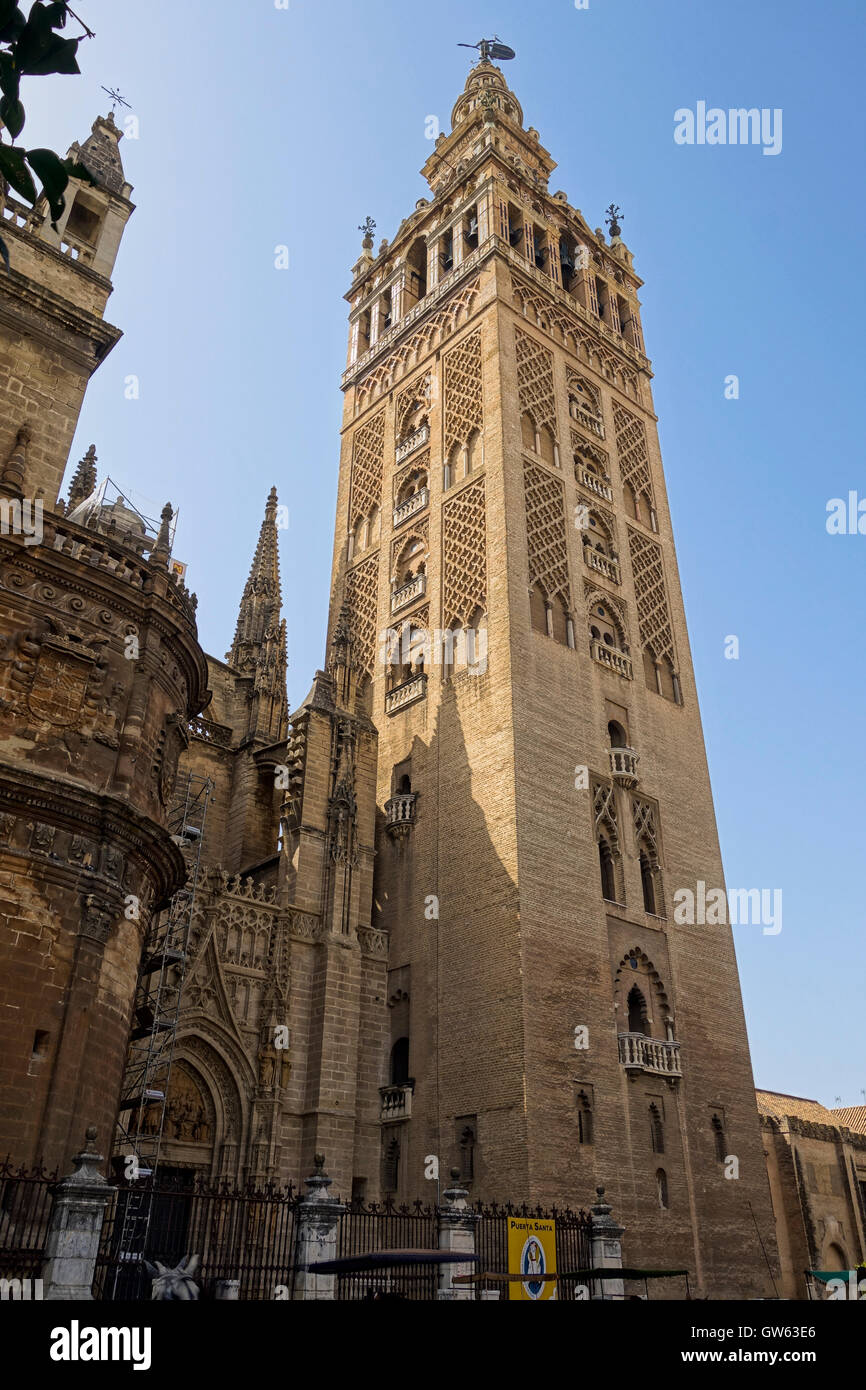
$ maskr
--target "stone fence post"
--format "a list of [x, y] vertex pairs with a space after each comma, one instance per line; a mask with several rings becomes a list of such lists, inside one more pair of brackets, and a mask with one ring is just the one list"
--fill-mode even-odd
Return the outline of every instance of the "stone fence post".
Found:
[[[475, 1229], [481, 1217], [469, 1208], [467, 1201], [468, 1191], [460, 1186], [460, 1174], [458, 1169], [451, 1169], [452, 1186], [444, 1192], [444, 1204], [437, 1208], [440, 1250], [470, 1255], [476, 1254]], [[475, 1299], [475, 1290], [472, 1284], [454, 1284], [453, 1279], [457, 1275], [476, 1273], [476, 1266], [473, 1262], [455, 1263], [440, 1265], [437, 1299], [453, 1301]]]
[[335, 1300], [336, 1276], [308, 1270], [307, 1266], [315, 1262], [335, 1259], [337, 1254], [337, 1232], [340, 1217], [347, 1209], [337, 1198], [329, 1197], [327, 1190], [333, 1182], [324, 1171], [324, 1155], [315, 1155], [315, 1173], [305, 1181], [310, 1191], [298, 1204], [297, 1269], [293, 1296], [295, 1300]]
[[[596, 1189], [598, 1199], [591, 1209], [592, 1226], [591, 1236], [592, 1268], [609, 1268], [613, 1271], [622, 1269], [621, 1238], [625, 1228], [619, 1225], [611, 1216], [612, 1208], [604, 1199], [605, 1188], [601, 1187]], [[623, 1299], [624, 1287], [622, 1277], [596, 1281], [601, 1291], [592, 1296], [596, 1299], [603, 1300]]]
[[74, 1171], [61, 1181], [55, 1190], [42, 1273], [45, 1300], [92, 1300], [92, 1286], [105, 1212], [114, 1190], [106, 1181], [100, 1170], [105, 1158], [95, 1150], [96, 1128], [90, 1125], [86, 1132], [84, 1150], [73, 1158]]

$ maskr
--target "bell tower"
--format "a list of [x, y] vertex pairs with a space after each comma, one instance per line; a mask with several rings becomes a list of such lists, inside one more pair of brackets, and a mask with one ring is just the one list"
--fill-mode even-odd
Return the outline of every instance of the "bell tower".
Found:
[[381, 1187], [403, 1199], [426, 1195], [425, 1158], [436, 1154], [443, 1173], [456, 1164], [475, 1198], [581, 1206], [602, 1183], [626, 1226], [627, 1263], [688, 1267], [712, 1296], [763, 1294], [767, 1275], [754, 1224], [772, 1248], [772, 1221], [731, 929], [677, 923], [673, 896], [682, 888], [724, 883], [641, 323], [638, 278], [613, 205], [606, 235], [548, 183], [555, 165], [498, 68], [485, 56], [474, 68], [423, 171], [431, 190], [376, 253], [369, 221], [351, 288], [331, 623], [346, 615], [369, 714], [378, 729], [378, 821], [373, 926], [388, 934], [390, 1040], [381, 1064]]

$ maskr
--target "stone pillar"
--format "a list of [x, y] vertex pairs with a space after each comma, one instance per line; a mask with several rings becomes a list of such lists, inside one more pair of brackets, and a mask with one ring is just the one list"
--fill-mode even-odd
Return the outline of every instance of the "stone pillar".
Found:
[[338, 1221], [347, 1208], [335, 1198], [329, 1197], [327, 1190], [333, 1182], [324, 1171], [324, 1155], [316, 1154], [315, 1159], [315, 1173], [305, 1181], [310, 1193], [298, 1205], [297, 1271], [293, 1296], [295, 1300], [335, 1300], [335, 1275], [318, 1273], [307, 1268], [312, 1263], [336, 1258]]
[[[612, 1207], [604, 1200], [604, 1188], [600, 1186], [597, 1190], [598, 1201], [591, 1209], [592, 1225], [591, 1240], [592, 1268], [609, 1268], [614, 1271], [622, 1268], [621, 1237], [625, 1228], [619, 1225], [611, 1216]], [[614, 1277], [595, 1282], [600, 1291], [592, 1296], [600, 1300], [622, 1299], [624, 1295], [623, 1279]]]
[[[466, 1200], [468, 1193], [459, 1183], [459, 1169], [451, 1169], [452, 1186], [444, 1192], [444, 1205], [437, 1207], [439, 1230], [439, 1249], [446, 1251], [470, 1255], [475, 1255], [475, 1228], [481, 1217], [471, 1211]], [[437, 1299], [450, 1301], [471, 1300], [475, 1298], [474, 1286], [470, 1284], [453, 1284], [454, 1276], [475, 1273], [476, 1266], [472, 1262], [440, 1265]]]
[[87, 1128], [85, 1149], [73, 1158], [74, 1170], [58, 1184], [54, 1197], [42, 1274], [45, 1299], [57, 1301], [92, 1300], [91, 1292], [105, 1211], [114, 1189], [107, 1183], [100, 1170], [105, 1158], [95, 1151], [96, 1127]]

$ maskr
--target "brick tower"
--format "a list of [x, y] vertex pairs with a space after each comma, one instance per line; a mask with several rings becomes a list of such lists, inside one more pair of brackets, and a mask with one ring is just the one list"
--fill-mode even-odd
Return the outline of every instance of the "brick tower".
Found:
[[101, 1144], [109, 1143], [115, 1119], [143, 934], [151, 913], [162, 906], [187, 877], [182, 857], [165, 826], [188, 721], [205, 703], [207, 670], [196, 636], [195, 600], [169, 571], [171, 507], [151, 529], [136, 511], [98, 488], [93, 449], [77, 467], [65, 504], [57, 498], [88, 379], [121, 335], [103, 317], [122, 231], [133, 210], [118, 148], [120, 133], [110, 117], [97, 119], [87, 140], [70, 151], [94, 176], [95, 184], [72, 180], [57, 231], [42, 201], [33, 210], [0, 195], [3, 234], [11, 256], [11, 272], [0, 275], [0, 1108], [0, 1153], [26, 1164], [41, 1158], [48, 1166], [67, 1166], [86, 1124], [96, 1124]]
[[484, 58], [474, 69], [423, 171], [431, 190], [375, 255], [371, 226], [353, 274], [330, 628], [346, 613], [365, 706], [379, 732], [373, 927], [389, 934], [389, 1069], [381, 1094], [380, 1187], [401, 1197], [430, 1196], [424, 1161], [436, 1154], [443, 1173], [456, 1163], [477, 1198], [581, 1205], [602, 1182], [627, 1229], [627, 1263], [688, 1267], [711, 1296], [763, 1294], [768, 1280], [755, 1225], [772, 1249], [772, 1221], [732, 935], [728, 927], [678, 926], [671, 911], [676, 888], [724, 882], [640, 318], [637, 276], [612, 208], [609, 239], [547, 183], [555, 166], [498, 68]]

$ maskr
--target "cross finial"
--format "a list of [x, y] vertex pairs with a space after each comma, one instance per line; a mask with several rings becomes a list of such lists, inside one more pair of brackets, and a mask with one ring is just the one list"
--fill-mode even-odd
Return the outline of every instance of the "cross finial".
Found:
[[102, 86], [101, 89], [111, 98], [112, 104], [112, 114], [116, 113], [118, 105], [126, 108], [131, 109], [130, 105], [122, 96], [118, 90]]
[[611, 237], [616, 237], [621, 235], [621, 229], [619, 223], [622, 216], [621, 209], [612, 202], [606, 211], [605, 218], [605, 222], [609, 229]]

